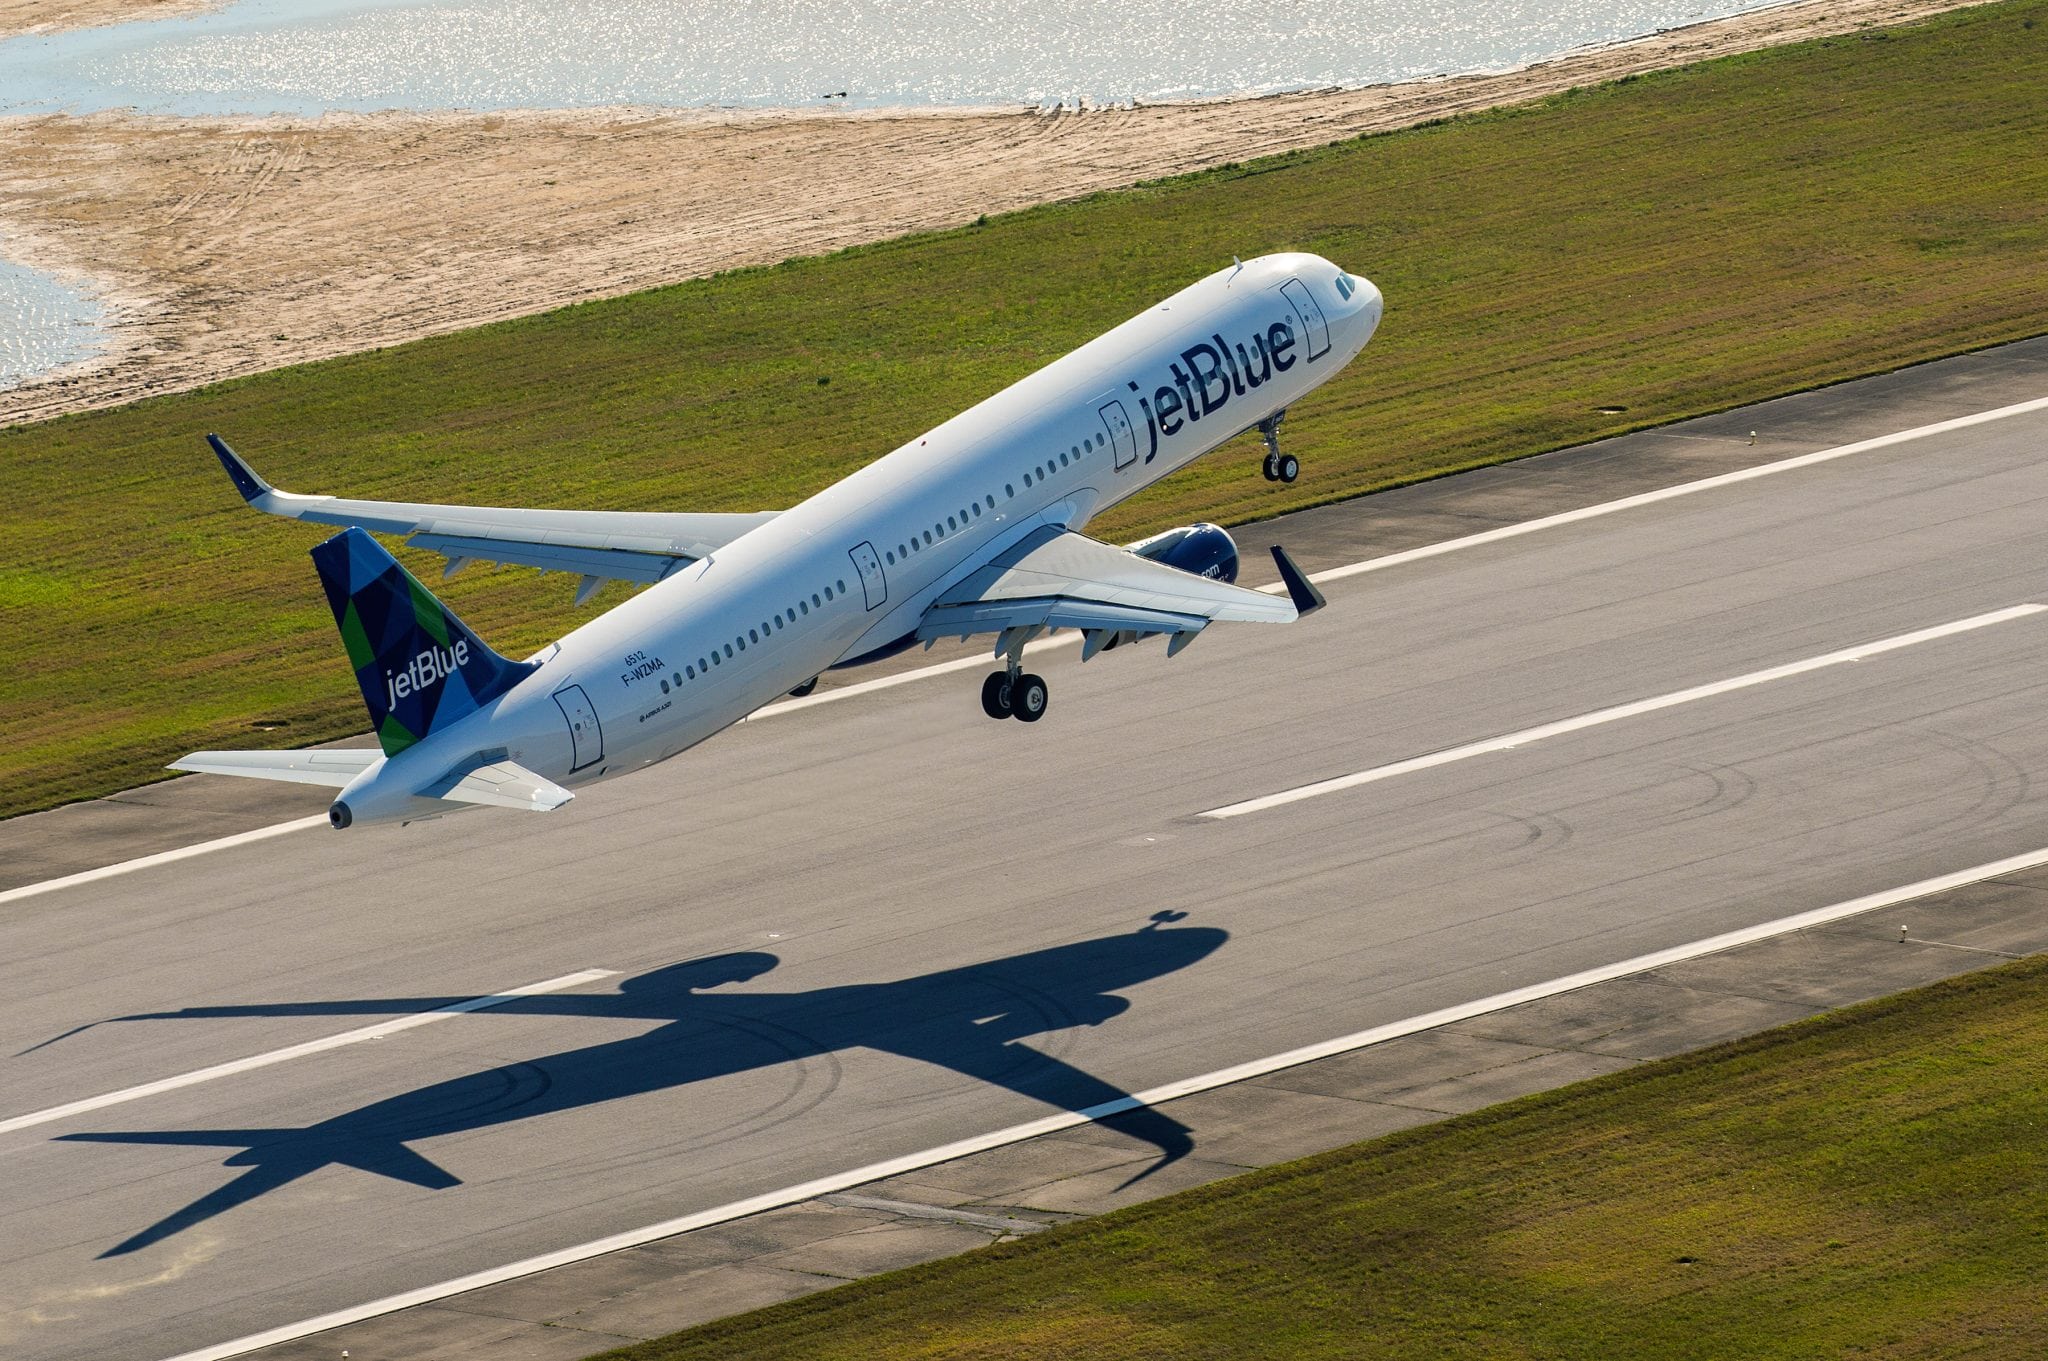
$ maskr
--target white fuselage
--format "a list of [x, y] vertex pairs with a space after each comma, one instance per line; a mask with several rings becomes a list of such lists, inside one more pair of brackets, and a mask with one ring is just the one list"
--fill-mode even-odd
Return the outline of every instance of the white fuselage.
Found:
[[1207, 277], [864, 468], [562, 638], [514, 690], [368, 772], [344, 796], [359, 805], [375, 786], [413, 788], [481, 752], [513, 761], [569, 788], [627, 772], [685, 751], [832, 666], [907, 639], [935, 599], [1015, 541], [1043, 524], [1072, 528], [1273, 415], [1332, 377], [1364, 347], [1381, 317], [1379, 290], [1313, 254], [1267, 256]]

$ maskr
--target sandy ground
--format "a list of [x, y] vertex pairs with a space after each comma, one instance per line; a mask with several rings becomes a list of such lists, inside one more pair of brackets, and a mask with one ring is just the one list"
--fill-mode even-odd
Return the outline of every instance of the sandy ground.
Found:
[[0, 0], [0, 40], [27, 33], [44, 33], [138, 20], [180, 17], [216, 7], [226, 0]]
[[1358, 90], [1083, 112], [725, 114], [642, 110], [327, 116], [318, 120], [144, 118], [118, 114], [0, 119], [0, 234], [11, 257], [93, 285], [109, 303], [115, 346], [94, 363], [0, 393], [0, 421], [31, 420], [679, 280], [730, 267], [810, 254], [1217, 164], [1542, 96], [1576, 85], [1957, 8], [1968, 0], [1803, 0], [1578, 54], [1510, 74], [1435, 80]]

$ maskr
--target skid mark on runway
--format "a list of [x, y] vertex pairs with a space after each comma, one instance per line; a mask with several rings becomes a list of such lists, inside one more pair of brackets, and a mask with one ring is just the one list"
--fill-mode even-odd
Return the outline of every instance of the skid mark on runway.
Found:
[[10, 1346], [42, 1327], [77, 1320], [83, 1306], [97, 1304], [177, 1281], [219, 1255], [224, 1241], [218, 1234], [204, 1234], [183, 1245], [164, 1268], [144, 1276], [120, 1278], [96, 1284], [53, 1288], [40, 1291], [22, 1304], [0, 1306], [0, 1346]]

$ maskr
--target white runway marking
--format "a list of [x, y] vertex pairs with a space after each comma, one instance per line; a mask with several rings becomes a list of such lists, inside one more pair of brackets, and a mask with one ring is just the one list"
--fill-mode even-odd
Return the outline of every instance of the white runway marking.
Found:
[[[1321, 571], [1310, 576], [1312, 582], [1323, 583], [1593, 518], [1918, 439], [2041, 410], [2048, 410], [2048, 398], [2040, 398], [1741, 470]], [[326, 825], [325, 816], [301, 819], [65, 877], [0, 892], [0, 905], [83, 883], [314, 826]], [[796, 711], [990, 664], [984, 658], [964, 658], [771, 704], [751, 715], [748, 721]], [[1080, 643], [1079, 634], [1067, 634], [1035, 642], [1025, 649], [1027, 654]], [[1258, 588], [1274, 595], [1285, 589], [1278, 583]]]
[[40, 894], [76, 886], [236, 846], [243, 845], [315, 826], [328, 826], [328, 816], [323, 813], [121, 862], [116, 864], [27, 885], [0, 892], [0, 905]]
[[[1802, 468], [1907, 442], [2037, 411], [2048, 410], [2048, 398], [2040, 398], [1689, 482], [1379, 557], [1313, 574], [1309, 580], [1322, 583], [1499, 541]], [[1281, 584], [1258, 588], [1276, 594], [1285, 589]]]
[[842, 1191], [874, 1181], [1147, 1107], [1601, 983], [1825, 924], [2048, 863], [2048, 847], [1993, 862], [1423, 1014], [1166, 1085], [1077, 1112], [1067, 1112], [854, 1169], [363, 1304], [179, 1355], [169, 1361], [216, 1361], [561, 1266]]
[[1532, 743], [1838, 665], [2044, 612], [2048, 606], [2024, 604], [1742, 675], [1612, 707], [1344, 775], [1201, 812], [1198, 816], [1214, 819], [1233, 818]]
[[560, 977], [461, 1002], [327, 1037], [6, 1119], [0, 1119], [0, 1135], [81, 1114], [405, 1031], [462, 1014], [499, 1006], [518, 998], [556, 992], [617, 975], [614, 970], [588, 969]]

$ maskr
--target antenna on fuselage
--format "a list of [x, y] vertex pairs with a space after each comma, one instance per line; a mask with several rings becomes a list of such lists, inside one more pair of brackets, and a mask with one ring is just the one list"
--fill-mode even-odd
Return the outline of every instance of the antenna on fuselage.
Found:
[[1234, 268], [1232, 273], [1230, 279], [1234, 280], [1236, 273], [1241, 272], [1244, 267], [1240, 258], [1233, 254], [1233, 260]]

